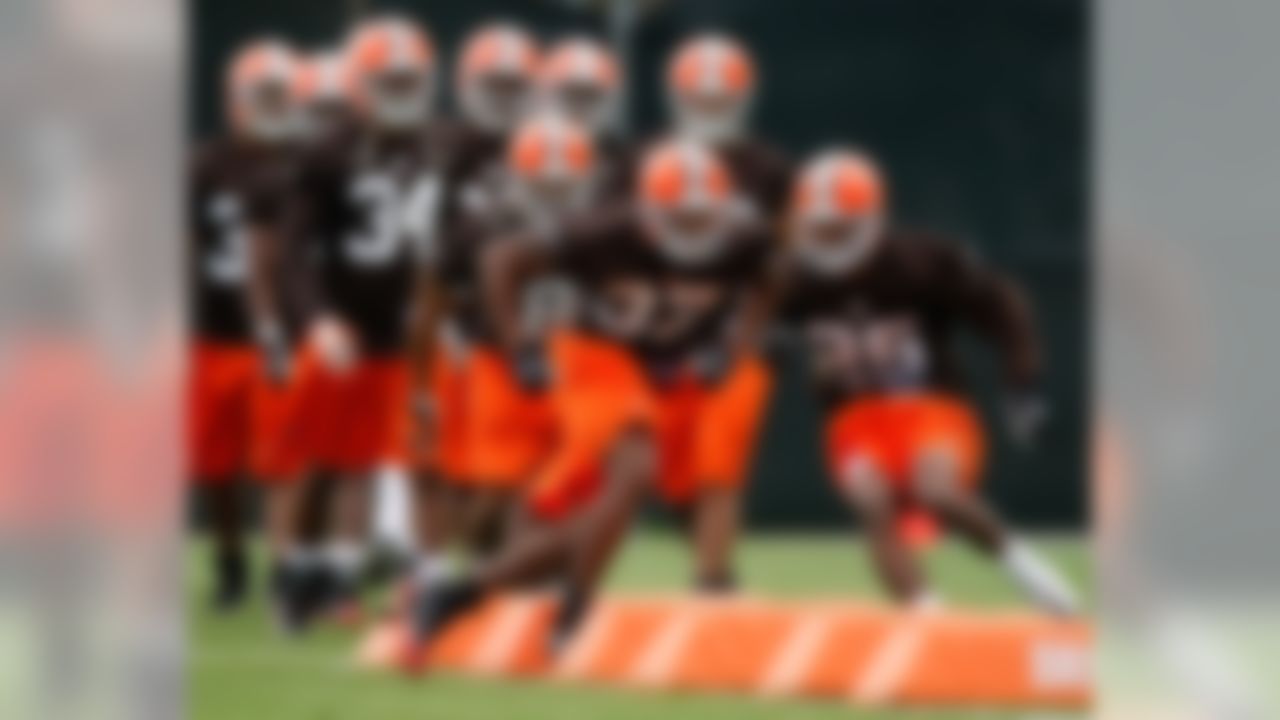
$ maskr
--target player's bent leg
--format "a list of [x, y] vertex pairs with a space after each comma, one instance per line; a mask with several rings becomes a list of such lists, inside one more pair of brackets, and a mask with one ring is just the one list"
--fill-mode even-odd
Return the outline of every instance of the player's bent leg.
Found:
[[693, 526], [695, 550], [695, 585], [700, 591], [717, 593], [735, 590], [736, 584], [733, 555], [740, 529], [743, 491], [754, 455], [773, 384], [772, 374], [763, 358], [747, 357], [739, 362], [719, 385], [708, 389], [693, 425], [692, 472], [696, 481], [696, 496], [693, 511]]
[[1015, 584], [1037, 605], [1055, 615], [1071, 615], [1077, 612], [1078, 604], [1075, 593], [1063, 576], [1027, 543], [1012, 536], [991, 506], [972, 490], [963, 478], [962, 465], [954, 448], [947, 444], [935, 444], [921, 449], [917, 454], [913, 482], [918, 500], [927, 506], [954, 532], [982, 552], [996, 559]]
[[736, 488], [724, 487], [710, 487], [699, 493], [693, 512], [693, 533], [695, 548], [695, 586], [698, 591], [708, 593], [724, 593], [736, 590], [737, 578], [734, 569], [734, 551], [739, 533], [741, 510], [741, 491]]
[[927, 586], [917, 558], [896, 528], [896, 512], [893, 494], [888, 477], [870, 457], [854, 455], [848, 458], [840, 469], [839, 487], [841, 495], [851, 510], [859, 517], [865, 532], [874, 568], [892, 598], [898, 602], [915, 607], [927, 607], [935, 602]]
[[570, 565], [562, 600], [553, 624], [550, 645], [552, 652], [557, 654], [580, 624], [599, 585], [603, 573], [614, 556], [642, 503], [655, 484], [658, 468], [656, 443], [652, 433], [641, 427], [633, 427], [621, 436], [612, 450], [606, 468], [606, 483], [599, 496], [573, 523]]
[[215, 580], [211, 602], [212, 606], [219, 611], [230, 611], [241, 605], [247, 593], [249, 580], [248, 562], [243, 540], [244, 526], [242, 508], [241, 487], [234, 474], [229, 476], [201, 481], [203, 497], [209, 520], [212, 538], [212, 564]]
[[190, 384], [188, 388], [188, 445], [191, 450], [195, 483], [207, 514], [211, 538], [211, 567], [214, 580], [210, 605], [223, 612], [239, 606], [247, 595], [249, 576], [248, 559], [244, 544], [245, 525], [242, 504], [241, 474], [246, 467], [249, 454], [252, 391], [257, 377], [257, 354], [250, 346], [197, 343], [192, 352]]

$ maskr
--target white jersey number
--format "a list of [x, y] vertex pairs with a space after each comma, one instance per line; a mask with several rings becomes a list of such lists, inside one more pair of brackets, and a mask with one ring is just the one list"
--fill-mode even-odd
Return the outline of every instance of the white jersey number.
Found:
[[248, 242], [242, 204], [235, 194], [224, 192], [212, 197], [207, 209], [208, 218], [214, 227], [218, 238], [214, 247], [204, 256], [203, 267], [206, 274], [215, 284], [223, 286], [236, 286], [242, 284], [247, 276], [248, 257]]
[[354, 264], [364, 267], [379, 267], [391, 262], [398, 256], [404, 242], [412, 242], [416, 250], [425, 257], [430, 257], [434, 247], [434, 233], [441, 190], [439, 179], [436, 175], [423, 175], [407, 186], [402, 186], [386, 173], [360, 175], [350, 187], [350, 199], [364, 211], [365, 227], [347, 237], [343, 246], [347, 258]]

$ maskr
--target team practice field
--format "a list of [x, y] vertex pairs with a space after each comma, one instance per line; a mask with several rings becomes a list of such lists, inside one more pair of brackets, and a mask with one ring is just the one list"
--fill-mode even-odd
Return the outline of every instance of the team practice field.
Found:
[[[360, 667], [356, 652], [365, 631], [330, 628], [307, 638], [289, 640], [278, 635], [261, 603], [250, 612], [230, 617], [215, 617], [199, 603], [208, 580], [195, 574], [201, 563], [190, 563], [191, 632], [190, 713], [197, 720], [235, 720], [246, 717], [269, 717], [275, 720], [375, 717], [406, 717], [466, 720], [637, 718], [670, 720], [720, 718], [862, 718], [903, 717], [902, 710], [865, 709], [837, 699], [818, 701], [776, 698], [761, 704], [758, 692], [736, 696], [720, 692], [627, 688], [526, 678], [475, 679], [443, 670], [417, 682]], [[839, 598], [849, 606], [876, 606], [880, 600], [862, 548], [849, 534], [759, 535], [746, 539], [740, 550], [745, 590], [752, 598], [768, 598], [769, 607], [796, 607], [816, 598]], [[928, 568], [952, 611], [1000, 616], [1027, 608], [998, 571], [962, 547], [943, 543], [928, 554]], [[684, 590], [687, 579], [687, 553], [680, 538], [658, 530], [636, 534], [610, 577], [609, 592], [615, 597], [666, 596]], [[1050, 536], [1036, 541], [1088, 597], [1087, 548], [1078, 538]], [[908, 715], [932, 718], [1022, 718], [1028, 710], [952, 710], [930, 707]]]

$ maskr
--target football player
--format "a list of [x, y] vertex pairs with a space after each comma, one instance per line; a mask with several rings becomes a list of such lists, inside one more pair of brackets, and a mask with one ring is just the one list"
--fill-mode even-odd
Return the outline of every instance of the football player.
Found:
[[408, 340], [410, 302], [423, 265], [432, 262], [431, 235], [441, 195], [443, 156], [430, 129], [437, 78], [437, 62], [432, 43], [423, 29], [403, 17], [378, 17], [355, 27], [344, 53], [350, 71], [357, 123], [312, 149], [300, 180], [300, 247], [293, 260], [308, 321], [307, 341], [294, 364], [294, 402], [291, 455], [304, 457], [306, 467], [334, 476], [328, 540], [298, 552], [286, 591], [290, 623], [302, 627], [321, 611], [352, 600], [364, 561], [370, 475], [382, 464], [402, 457], [408, 445], [403, 399], [409, 395]]
[[[591, 207], [597, 190], [595, 150], [589, 133], [572, 121], [552, 114], [525, 120], [508, 142], [503, 171], [472, 187], [458, 223], [443, 240], [438, 270], [453, 328], [467, 349], [461, 364], [466, 392], [455, 412], [465, 446], [469, 492], [456, 507], [456, 528], [474, 549], [491, 547], [500, 533], [510, 502], [547, 453], [554, 435], [549, 406], [542, 392], [523, 386], [483, 308], [480, 283], [482, 258], [490, 245], [520, 236], [553, 239], [569, 219]], [[573, 293], [563, 280], [549, 275], [527, 285], [521, 302], [521, 342], [540, 343], [554, 328], [567, 324], [575, 309]]]
[[[259, 40], [239, 49], [229, 66], [225, 83], [225, 104], [228, 109], [228, 133], [197, 148], [191, 167], [188, 218], [192, 245], [189, 255], [189, 280], [193, 293], [190, 442], [196, 482], [203, 492], [214, 533], [215, 606], [233, 608], [244, 598], [249, 575], [241, 536], [243, 515], [236, 480], [247, 471], [264, 480], [278, 480], [281, 474], [265, 460], [255, 440], [273, 434], [274, 391], [265, 380], [268, 373], [277, 377], [286, 341], [282, 326], [270, 322], [255, 323], [255, 304], [269, 300], [255, 279], [251, 259], [259, 249], [274, 245], [283, 231], [286, 201], [292, 181], [299, 137], [296, 107], [296, 60], [291, 48], [276, 40]], [[273, 556], [282, 552], [288, 538], [287, 526], [276, 521], [290, 488], [272, 483], [268, 491], [268, 536]]]
[[[789, 187], [790, 167], [784, 156], [766, 141], [748, 132], [748, 118], [757, 90], [757, 72], [751, 55], [740, 43], [724, 35], [709, 34], [689, 38], [676, 49], [667, 65], [666, 88], [673, 129], [678, 136], [695, 139], [715, 149], [734, 177], [737, 190], [733, 206], [748, 221], [774, 226], [779, 223]], [[681, 499], [675, 508], [685, 516], [693, 536], [696, 565], [694, 583], [703, 592], [729, 592], [737, 586], [732, 554], [739, 530], [744, 480], [739, 474], [732, 477], [712, 476], [695, 478], [693, 492]], [[757, 429], [762, 424], [769, 394], [764, 392], [756, 405], [739, 408]], [[754, 440], [755, 430], [745, 439]]]
[[[449, 285], [465, 296], [468, 276], [449, 274], [420, 282], [415, 307], [413, 350], [414, 394], [411, 404], [417, 441], [413, 461], [421, 490], [420, 525], [422, 552], [420, 575], [447, 575], [451, 570], [443, 547], [467, 524], [459, 520], [477, 493], [475, 475], [469, 466], [466, 409], [468, 395], [466, 321], [456, 317], [447, 305]], [[454, 82], [461, 118], [438, 129], [438, 143], [444, 150], [443, 197], [436, 230], [442, 244], [458, 245], [449, 238], [468, 231], [458, 229], [466, 223], [472, 198], [485, 196], [485, 186], [503, 175], [503, 156], [509, 134], [530, 110], [539, 49], [529, 32], [511, 23], [486, 24], [468, 36], [460, 50]]]
[[808, 345], [813, 377], [826, 409], [825, 437], [830, 470], [840, 496], [861, 519], [869, 537], [874, 563], [893, 598], [915, 607], [935, 604], [908, 543], [911, 535], [928, 534], [934, 518], [998, 562], [1035, 602], [1055, 613], [1072, 613], [1076, 606], [1071, 588], [1025, 543], [1013, 537], [978, 492], [986, 444], [981, 423], [963, 388], [955, 343], [960, 330], [970, 329], [988, 340], [1000, 355], [1013, 430], [1028, 440], [1044, 410], [1037, 388], [1043, 370], [1029, 305], [1017, 285], [956, 242], [932, 235], [897, 229], [889, 225], [884, 185], [876, 164], [860, 153], [839, 150], [822, 153], [805, 166], [797, 181], [790, 211], [788, 252], [784, 261], [787, 292], [783, 313]]
[[[547, 388], [555, 424], [556, 446], [534, 475], [523, 505], [521, 529], [499, 552], [458, 579], [429, 589], [419, 599], [414, 625], [416, 642], [406, 660], [409, 669], [420, 668], [433, 634], [493, 590], [537, 579], [557, 579], [564, 591], [555, 621], [551, 650], [560, 649], [584, 616], [601, 576], [640, 505], [654, 490], [671, 499], [690, 494], [695, 477], [735, 478], [744, 471], [754, 429], [740, 409], [756, 403], [767, 388], [767, 376], [754, 351], [769, 313], [763, 282], [771, 248], [771, 235], [756, 224], [743, 224], [732, 210], [733, 185], [729, 171], [711, 150], [688, 141], [660, 143], [645, 154], [634, 200], [588, 214], [548, 238], [532, 234], [491, 245], [483, 260], [485, 297], [496, 334], [511, 356], [517, 376], [527, 389]], [[553, 335], [549, 343], [529, 343], [521, 331], [522, 291], [527, 280], [552, 273], [570, 278], [581, 297], [581, 312], [573, 328]]]

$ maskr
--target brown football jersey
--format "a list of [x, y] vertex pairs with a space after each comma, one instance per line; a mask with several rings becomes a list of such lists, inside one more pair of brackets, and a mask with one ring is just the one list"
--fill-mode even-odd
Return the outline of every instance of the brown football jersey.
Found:
[[427, 131], [397, 136], [381, 135], [366, 131], [354, 131], [315, 149], [302, 174], [301, 187], [304, 206], [300, 235], [302, 246], [297, 262], [307, 267], [313, 280], [311, 310], [325, 309], [336, 313], [353, 326], [364, 352], [375, 355], [400, 352], [407, 341], [407, 319], [417, 264], [434, 259], [439, 209], [444, 190], [442, 175], [443, 159], [434, 134]]
[[[469, 342], [489, 343], [497, 339], [481, 300], [480, 259], [492, 243], [535, 237], [550, 243], [576, 221], [577, 213], [571, 212], [560, 218], [544, 216], [540, 223], [521, 211], [507, 173], [497, 168], [473, 180], [460, 200], [458, 217], [441, 239], [441, 254], [438, 275], [448, 293], [450, 318]], [[522, 294], [522, 334], [529, 338], [539, 337], [553, 325], [562, 325], [576, 319], [577, 297], [570, 283], [558, 273], [548, 272], [528, 280]], [[589, 186], [584, 208], [594, 209], [606, 190], [600, 184]]]
[[189, 170], [188, 223], [191, 245], [188, 255], [189, 286], [193, 294], [190, 305], [192, 311], [191, 330], [196, 337], [213, 341], [244, 343], [252, 340], [250, 313], [246, 301], [250, 267], [250, 230], [256, 225], [269, 224], [282, 225], [286, 206], [296, 180], [297, 156], [293, 148], [259, 145], [226, 138], [205, 143], [195, 151]]
[[670, 368], [687, 360], [696, 352], [721, 344], [740, 312], [745, 294], [762, 285], [769, 261], [769, 234], [758, 223], [736, 227], [722, 252], [700, 265], [686, 265], [671, 261], [649, 237], [632, 204], [619, 203], [579, 219], [569, 227], [555, 248], [554, 266], [575, 283], [582, 297], [581, 327], [626, 344], [654, 369]]
[[436, 125], [434, 142], [439, 146], [442, 157], [445, 186], [442, 215], [442, 232], [450, 233], [457, 224], [466, 222], [467, 197], [477, 192], [477, 187], [490, 182], [501, 169], [505, 151], [506, 139], [504, 134], [494, 132], [464, 121], [439, 121]]
[[1016, 387], [1031, 385], [1039, 372], [1039, 353], [1030, 315], [1022, 296], [1010, 280], [981, 262], [973, 253], [958, 243], [927, 234], [895, 230], [887, 233], [866, 260], [844, 275], [828, 276], [807, 270], [792, 258], [785, 264], [786, 292], [781, 315], [801, 335], [807, 347], [814, 381], [829, 406], [862, 394], [929, 389], [960, 391], [963, 385], [956, 345], [958, 330], [967, 326], [993, 343], [1001, 355], [1006, 383]]
[[743, 137], [720, 147], [719, 152], [735, 180], [741, 197], [746, 203], [745, 209], [750, 219], [773, 224], [781, 217], [789, 196], [792, 172], [789, 161], [781, 151], [757, 137]]

